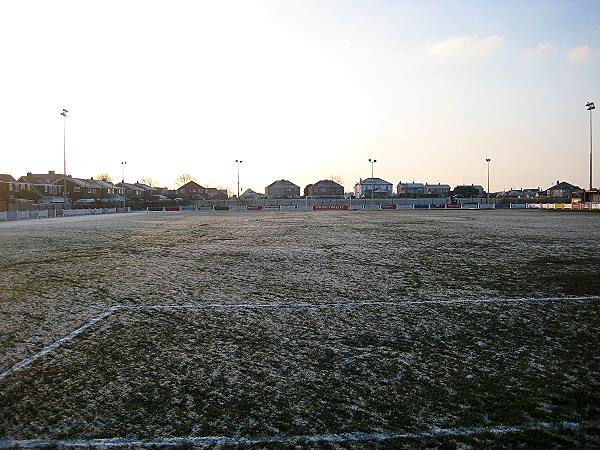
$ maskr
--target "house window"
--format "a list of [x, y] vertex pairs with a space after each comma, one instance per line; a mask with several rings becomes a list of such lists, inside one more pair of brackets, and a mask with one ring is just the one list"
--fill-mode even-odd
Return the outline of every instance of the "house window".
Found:
[[81, 190], [82, 189], [78, 186], [75, 186], [74, 189], [75, 192], [80, 192]]

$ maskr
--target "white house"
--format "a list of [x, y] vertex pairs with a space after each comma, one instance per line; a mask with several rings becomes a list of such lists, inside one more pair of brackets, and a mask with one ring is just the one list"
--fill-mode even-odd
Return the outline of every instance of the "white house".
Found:
[[373, 197], [384, 198], [393, 196], [393, 184], [380, 178], [369, 178], [365, 179], [360, 179], [359, 183], [355, 183], [354, 192], [355, 197], [359, 198], [363, 197], [368, 198]]
[[256, 192], [251, 189], [247, 189], [240, 195], [240, 199], [246, 200], [250, 200], [264, 198], [264, 195]]

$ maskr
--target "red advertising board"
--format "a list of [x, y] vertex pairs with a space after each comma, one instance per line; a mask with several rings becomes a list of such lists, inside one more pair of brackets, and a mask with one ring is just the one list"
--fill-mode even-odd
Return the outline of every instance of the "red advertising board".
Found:
[[446, 207], [448, 209], [461, 209], [461, 205], [459, 204], [447, 204]]
[[165, 211], [170, 212], [176, 212], [180, 211], [180, 207], [178, 206], [167, 206], [166, 208], [165, 206]]
[[260, 205], [249, 205], [246, 207], [248, 211], [252, 210], [262, 210], [262, 206]]
[[321, 211], [340, 210], [348, 210], [348, 205], [313, 205], [313, 210], [316, 211]]
[[394, 204], [384, 204], [380, 205], [381, 209], [388, 210], [392, 209], [396, 209], [396, 205]]

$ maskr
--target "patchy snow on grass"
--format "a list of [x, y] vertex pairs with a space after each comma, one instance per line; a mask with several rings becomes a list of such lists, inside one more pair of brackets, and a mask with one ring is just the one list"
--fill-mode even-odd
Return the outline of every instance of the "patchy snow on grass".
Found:
[[600, 361], [597, 351], [597, 331], [600, 327], [600, 258], [591, 243], [600, 238], [597, 216], [493, 211], [470, 214], [459, 212], [410, 212], [315, 215], [303, 214], [124, 216], [0, 228], [0, 446], [132, 446], [240, 446], [262, 448], [313, 446], [336, 448], [455, 445], [476, 446], [597, 446], [600, 415]]

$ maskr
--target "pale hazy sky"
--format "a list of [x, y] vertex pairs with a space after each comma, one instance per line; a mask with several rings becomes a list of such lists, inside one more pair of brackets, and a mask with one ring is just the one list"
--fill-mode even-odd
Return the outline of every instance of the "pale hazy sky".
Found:
[[[191, 173], [203, 184], [236, 187], [235, 159], [243, 159], [241, 186], [259, 191], [276, 178], [287, 178], [301, 186], [338, 174], [348, 190], [361, 177], [371, 176], [368, 158], [378, 158], [374, 174], [397, 184], [401, 181], [486, 184], [486, 157], [492, 158], [492, 190], [526, 187], [546, 187], [559, 178], [587, 187], [589, 135], [586, 101], [600, 102], [600, 1], [284, 1], [51, 1], [1, 0], [0, 5], [0, 173], [62, 171], [62, 119], [58, 112], [64, 107], [71, 111], [67, 124], [67, 172], [84, 178], [106, 172], [121, 180], [121, 161], [127, 161], [126, 182], [151, 176], [162, 185], [174, 186], [178, 174]], [[600, 158], [595, 157], [595, 185], [600, 184]], [[600, 116], [594, 126], [600, 155]]]

